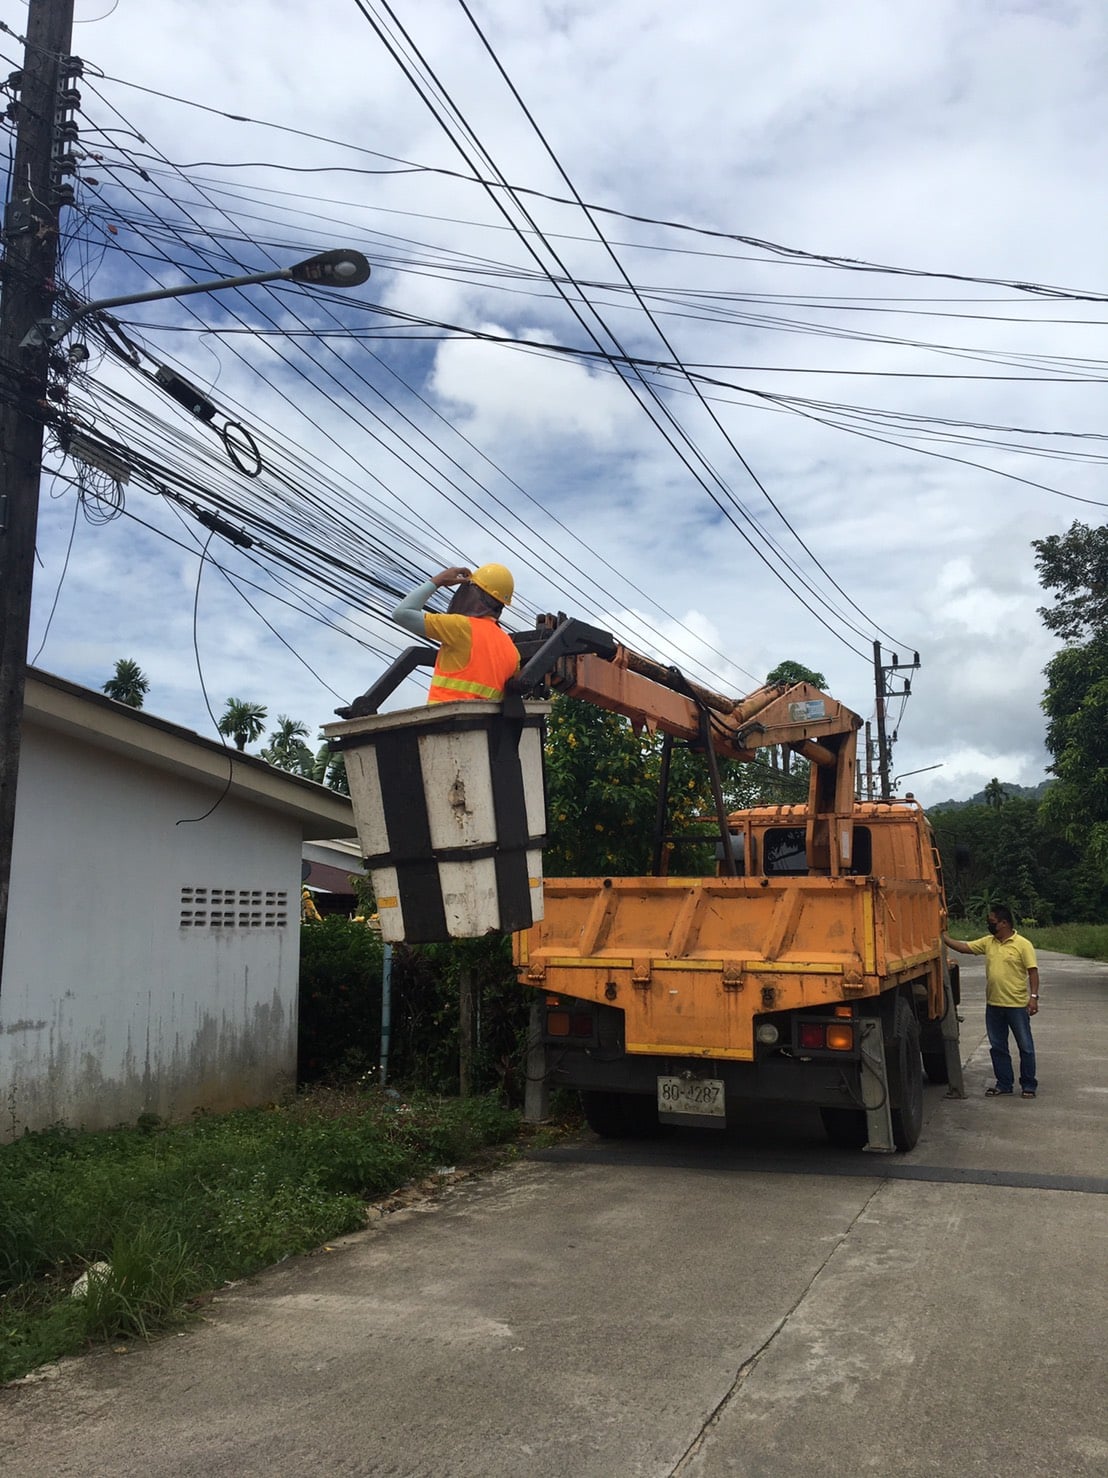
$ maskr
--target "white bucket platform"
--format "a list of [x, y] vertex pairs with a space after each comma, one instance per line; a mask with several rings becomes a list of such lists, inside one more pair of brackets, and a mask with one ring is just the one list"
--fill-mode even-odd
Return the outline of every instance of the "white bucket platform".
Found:
[[324, 735], [344, 757], [359, 838], [374, 889], [383, 939], [390, 942], [427, 943], [525, 929], [542, 918], [542, 852], [546, 831], [543, 762], [543, 727], [550, 703], [514, 704], [515, 713], [505, 714], [499, 703], [439, 703], [325, 725]]

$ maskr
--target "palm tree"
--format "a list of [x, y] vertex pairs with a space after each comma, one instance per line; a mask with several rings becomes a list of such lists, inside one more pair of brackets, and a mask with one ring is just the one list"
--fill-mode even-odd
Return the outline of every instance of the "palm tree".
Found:
[[[331, 751], [329, 744], [324, 743], [311, 759], [309, 768], [304, 772], [316, 782], [347, 796], [350, 794], [344, 756]], [[323, 738], [322, 733], [316, 738]]]
[[141, 709], [150, 685], [148, 680], [137, 663], [131, 659], [117, 659], [114, 674], [102, 687], [102, 691], [114, 700], [136, 709]]
[[997, 778], [993, 777], [983, 790], [983, 798], [986, 805], [999, 809], [1008, 798], [1007, 793]]
[[274, 766], [293, 773], [311, 777], [314, 764], [314, 755], [304, 741], [309, 731], [305, 723], [279, 714], [277, 727], [270, 735], [266, 747], [261, 750], [261, 757]]
[[256, 741], [263, 733], [267, 710], [265, 706], [232, 697], [228, 699], [226, 709], [217, 724], [218, 731], [225, 737], [232, 737], [238, 750], [244, 751], [247, 743]]

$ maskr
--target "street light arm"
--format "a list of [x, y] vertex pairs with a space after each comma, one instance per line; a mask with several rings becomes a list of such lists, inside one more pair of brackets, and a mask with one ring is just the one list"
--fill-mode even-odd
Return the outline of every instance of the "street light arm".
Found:
[[57, 337], [63, 336], [80, 319], [94, 312], [115, 307], [235, 287], [241, 287], [292, 277], [293, 268], [271, 271], [232, 278], [185, 285], [174, 288], [154, 289], [144, 293], [119, 296], [93, 301], [83, 305], [65, 320], [52, 320], [52, 327], [58, 327]]
[[21, 347], [58, 343], [80, 320], [93, 313], [116, 307], [283, 280], [292, 280], [315, 286], [348, 287], [358, 286], [370, 277], [371, 268], [363, 254], [347, 249], [335, 249], [317, 255], [286, 268], [235, 277], [178, 286], [96, 300], [85, 304], [67, 317], [41, 320], [30, 329], [21, 342]]
[[944, 762], [940, 762], [909, 772], [903, 772], [893, 777], [892, 785], [894, 785], [904, 778], [934, 770], [943, 767]]

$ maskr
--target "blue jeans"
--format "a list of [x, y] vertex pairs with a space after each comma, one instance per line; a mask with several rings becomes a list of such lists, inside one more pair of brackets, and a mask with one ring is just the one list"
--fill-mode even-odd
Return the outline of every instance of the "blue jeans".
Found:
[[1020, 1059], [1020, 1084], [1023, 1091], [1034, 1092], [1037, 1088], [1035, 1051], [1027, 1007], [1007, 1007], [987, 1004], [985, 1018], [992, 1062], [998, 1089], [1002, 1092], [1012, 1092], [1014, 1083], [1013, 1065], [1008, 1043], [1009, 1029], [1015, 1039]]

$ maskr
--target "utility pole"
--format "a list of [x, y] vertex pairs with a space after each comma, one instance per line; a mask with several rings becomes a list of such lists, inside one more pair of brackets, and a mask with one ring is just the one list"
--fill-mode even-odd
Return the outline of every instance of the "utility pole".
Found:
[[[892, 664], [883, 664], [881, 658], [881, 644], [875, 640], [873, 644], [876, 703], [878, 770], [880, 781], [880, 799], [891, 799], [890, 767], [891, 743], [887, 733], [886, 712], [886, 701], [889, 696], [908, 696], [911, 690], [911, 679], [906, 677], [903, 688], [894, 693], [889, 684], [889, 675], [904, 670], [915, 670], [921, 666], [918, 652], [913, 653], [913, 661], [902, 663], [894, 651]], [[897, 737], [894, 732], [892, 741]]]
[[80, 102], [72, 90], [74, 64], [71, 55], [73, 0], [29, 0], [23, 72], [17, 75], [16, 140], [9, 203], [4, 221], [3, 293], [0, 302], [0, 968], [2, 972], [9, 895], [44, 428], [46, 416], [50, 344], [22, 346], [36, 322], [52, 317], [60, 204], [72, 200], [72, 190], [61, 178], [73, 168], [65, 146], [73, 125], [63, 128], [63, 115]]

